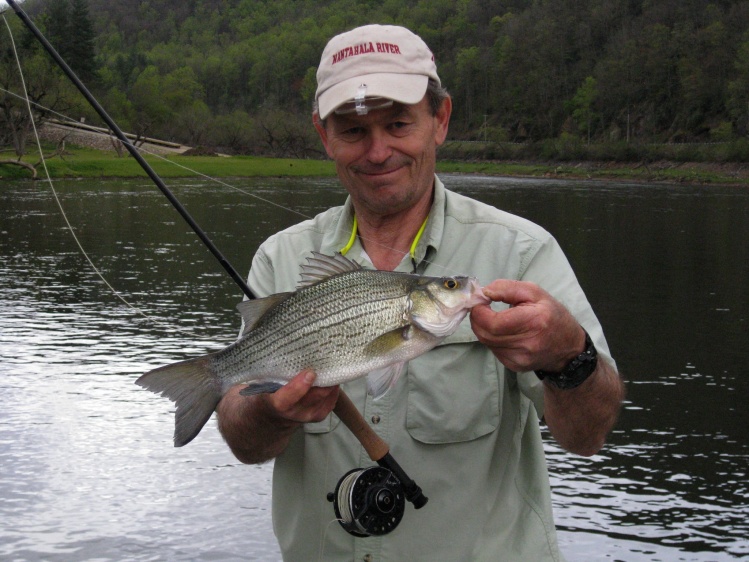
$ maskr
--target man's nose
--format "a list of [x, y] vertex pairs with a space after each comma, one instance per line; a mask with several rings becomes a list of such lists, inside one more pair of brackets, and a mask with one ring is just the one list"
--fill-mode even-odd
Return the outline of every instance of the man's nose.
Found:
[[368, 160], [374, 163], [384, 163], [392, 154], [392, 149], [390, 143], [389, 135], [383, 130], [377, 129], [372, 129], [370, 133], [369, 145], [367, 153]]

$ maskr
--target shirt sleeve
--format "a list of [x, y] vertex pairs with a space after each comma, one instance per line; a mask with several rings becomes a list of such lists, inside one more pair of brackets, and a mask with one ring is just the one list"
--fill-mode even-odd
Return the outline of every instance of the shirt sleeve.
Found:
[[[525, 270], [521, 272], [520, 280], [536, 283], [566, 307], [589, 334], [601, 358], [616, 367], [615, 363], [611, 356], [601, 325], [584, 293], [568, 260], [557, 241], [550, 234], [547, 239], [540, 243], [536, 252], [528, 262]], [[523, 394], [533, 401], [540, 419], [543, 415], [543, 385], [533, 372], [518, 373], [518, 384]]]
[[276, 287], [276, 279], [273, 265], [271, 261], [261, 246], [261, 247], [254, 256], [248, 278], [248, 284], [255, 295], [260, 298], [268, 296], [277, 292]]

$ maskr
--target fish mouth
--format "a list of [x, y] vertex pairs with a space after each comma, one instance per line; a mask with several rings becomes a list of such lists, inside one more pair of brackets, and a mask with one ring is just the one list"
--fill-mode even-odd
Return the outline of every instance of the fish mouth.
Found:
[[477, 279], [472, 277], [469, 281], [471, 293], [468, 303], [466, 304], [466, 308], [472, 308], [478, 305], [487, 305], [491, 303], [491, 299], [484, 294], [483, 287], [479, 283]]

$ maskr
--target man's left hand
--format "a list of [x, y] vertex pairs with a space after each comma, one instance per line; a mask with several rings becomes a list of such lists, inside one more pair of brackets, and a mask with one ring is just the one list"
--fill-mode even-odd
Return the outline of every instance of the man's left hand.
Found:
[[528, 282], [505, 280], [497, 280], [484, 287], [484, 293], [493, 301], [507, 303], [511, 308], [497, 312], [491, 309], [489, 305], [480, 305], [473, 308], [471, 314], [472, 329], [480, 341], [490, 349], [502, 364], [515, 372], [542, 370], [555, 372], [561, 370], [585, 348], [585, 333], [581, 326], [566, 308], [538, 285]]

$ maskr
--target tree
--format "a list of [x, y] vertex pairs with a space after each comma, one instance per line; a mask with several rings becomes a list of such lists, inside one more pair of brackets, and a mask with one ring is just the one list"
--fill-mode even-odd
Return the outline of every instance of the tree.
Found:
[[95, 51], [95, 43], [96, 33], [89, 12], [87, 0], [71, 0], [70, 9], [70, 15], [68, 21], [68, 31], [71, 36], [68, 53], [69, 57], [68, 63], [84, 83], [89, 84], [95, 83], [97, 79], [97, 67]]
[[728, 98], [727, 102], [729, 113], [739, 132], [743, 135], [749, 134], [749, 33], [747, 33], [744, 40], [739, 47], [734, 64], [735, 68], [734, 79], [729, 82], [728, 87]]
[[573, 118], [581, 130], [587, 130], [587, 143], [590, 144], [592, 122], [597, 116], [594, 106], [598, 95], [596, 80], [592, 76], [588, 76], [576, 92], [574, 96], [566, 105], [567, 109], [571, 110]]
[[91, 84], [95, 82], [97, 66], [95, 55], [95, 41], [96, 35], [90, 15], [87, 0], [49, 0], [45, 5], [45, 13], [42, 17], [47, 38], [59, 54], [76, 74], [84, 83]]
[[9, 21], [15, 41], [24, 77], [26, 91], [31, 107], [31, 115], [29, 112], [15, 54], [9, 41], [2, 41], [0, 51], [0, 86], [3, 90], [0, 94], [0, 131], [4, 131], [0, 137], [0, 141], [7, 145], [12, 145], [14, 151], [19, 158], [25, 154], [27, 139], [35, 123], [38, 129], [51, 111], [65, 113], [80, 109], [80, 98], [69, 81], [65, 79], [50, 57], [40, 47], [35, 41], [29, 40], [26, 29], [20, 27], [20, 20]]

